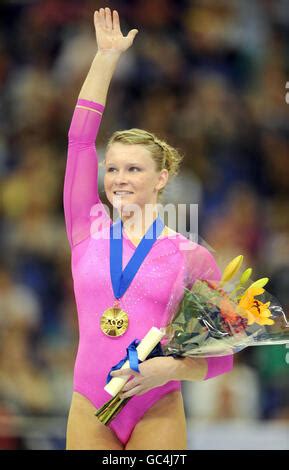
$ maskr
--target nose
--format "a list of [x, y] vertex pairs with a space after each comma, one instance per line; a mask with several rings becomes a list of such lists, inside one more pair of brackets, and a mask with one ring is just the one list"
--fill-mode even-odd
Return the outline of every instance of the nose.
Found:
[[127, 184], [127, 180], [128, 181], [124, 171], [118, 171], [114, 176], [114, 183], [117, 185]]

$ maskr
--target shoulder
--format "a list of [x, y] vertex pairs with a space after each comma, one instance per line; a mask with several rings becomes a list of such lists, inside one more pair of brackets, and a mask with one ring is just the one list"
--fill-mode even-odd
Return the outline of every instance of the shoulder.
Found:
[[201, 251], [203, 247], [197, 243], [186, 237], [180, 233], [173, 230], [169, 227], [165, 226], [163, 234], [167, 237], [172, 241], [173, 241], [180, 251], [192, 251], [196, 252], [196, 250], [200, 250]]
[[214, 259], [214, 255], [209, 249], [202, 245], [198, 243], [193, 241], [182, 234], [174, 231], [167, 226], [167, 235], [170, 240], [176, 245], [181, 252], [183, 252], [185, 257], [189, 259], [196, 258], [204, 260], [210, 261]]
[[167, 238], [174, 247], [174, 252], [177, 252], [181, 255], [188, 274], [191, 279], [196, 278], [218, 280], [221, 274], [214, 256], [210, 250], [204, 246], [197, 243], [186, 237], [180, 233], [174, 231], [167, 226]]

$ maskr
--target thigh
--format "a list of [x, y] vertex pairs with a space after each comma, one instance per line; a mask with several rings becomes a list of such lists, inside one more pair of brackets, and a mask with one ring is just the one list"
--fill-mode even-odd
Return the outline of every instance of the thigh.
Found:
[[69, 413], [67, 426], [66, 445], [66, 450], [95, 450], [100, 449], [119, 450], [123, 450], [123, 446], [111, 429], [101, 423], [95, 415], [94, 416], [96, 409], [89, 400], [77, 392], [74, 392]]
[[187, 449], [187, 439], [186, 422], [182, 395], [180, 391], [174, 391], [166, 395], [159, 400], [148, 410], [140, 421], [136, 425], [129, 440], [126, 445], [125, 450], [150, 450], [157, 449], [168, 450]]

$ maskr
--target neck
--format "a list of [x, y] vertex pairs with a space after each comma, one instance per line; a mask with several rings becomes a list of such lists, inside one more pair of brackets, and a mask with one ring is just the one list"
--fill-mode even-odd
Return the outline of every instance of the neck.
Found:
[[142, 238], [148, 230], [158, 216], [157, 204], [147, 204], [145, 207], [138, 211], [134, 212], [134, 211], [127, 213], [122, 212], [121, 217], [123, 224], [123, 226], [126, 232], [131, 234], [136, 238]]

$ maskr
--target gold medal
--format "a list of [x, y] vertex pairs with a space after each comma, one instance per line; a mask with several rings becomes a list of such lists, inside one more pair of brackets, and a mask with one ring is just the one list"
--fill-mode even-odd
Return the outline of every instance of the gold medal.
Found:
[[105, 310], [102, 315], [100, 321], [100, 328], [104, 334], [111, 337], [115, 337], [123, 335], [126, 331], [129, 323], [129, 319], [127, 313], [123, 310], [120, 307], [119, 301], [116, 300], [113, 306]]

